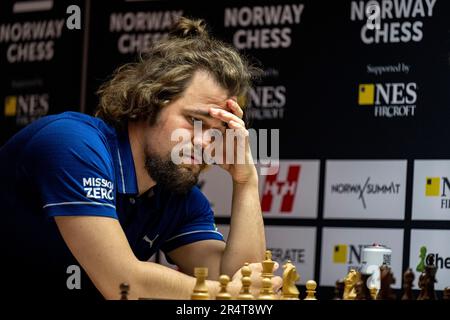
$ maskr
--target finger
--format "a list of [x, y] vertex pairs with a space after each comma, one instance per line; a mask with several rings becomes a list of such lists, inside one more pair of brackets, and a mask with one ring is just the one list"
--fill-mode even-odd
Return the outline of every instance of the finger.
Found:
[[244, 121], [235, 115], [225, 110], [211, 107], [213, 108], [210, 108], [210, 113], [212, 117], [219, 119], [227, 123], [228, 123], [232, 120], [240, 124], [245, 127], [245, 125]]
[[276, 271], [279, 267], [279, 263], [277, 262], [275, 262], [273, 271]]
[[253, 273], [253, 271], [256, 272], [261, 273], [262, 271], [262, 264], [260, 263], [250, 263], [249, 265], [252, 270]]
[[230, 129], [234, 129], [237, 131], [238, 135], [244, 135], [245, 137], [249, 136], [249, 132], [248, 131], [242, 124], [238, 123], [233, 120], [230, 120], [230, 122], [228, 122], [228, 125]]
[[226, 102], [226, 104], [231, 111], [238, 117], [242, 119], [243, 115], [243, 111], [242, 109], [237, 102], [231, 99], [228, 99]]
[[234, 121], [230, 121], [229, 125], [230, 129], [227, 130], [226, 135], [226, 145], [224, 157], [227, 155], [226, 151], [228, 148], [233, 151], [230, 155], [230, 159], [233, 158], [235, 164], [247, 164], [251, 163], [249, 159], [248, 153], [250, 149], [249, 142], [249, 132], [243, 127], [239, 124], [235, 123]]
[[275, 276], [271, 279], [274, 291], [277, 292], [280, 288], [281, 290], [282, 284], [283, 286], [283, 281], [281, 277], [277, 276]]

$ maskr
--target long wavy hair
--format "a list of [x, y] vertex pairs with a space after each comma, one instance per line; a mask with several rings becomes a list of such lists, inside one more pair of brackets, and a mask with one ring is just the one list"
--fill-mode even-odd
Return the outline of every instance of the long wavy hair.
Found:
[[192, 20], [181, 17], [170, 32], [167, 38], [154, 44], [144, 53], [139, 57], [139, 61], [121, 66], [114, 73], [111, 79], [102, 85], [97, 92], [100, 99], [96, 115], [119, 129], [124, 129], [129, 121], [147, 119], [150, 125], [154, 124], [158, 114], [167, 102], [175, 100], [181, 96], [189, 84], [195, 72], [199, 70], [207, 71], [230, 96], [246, 96], [253, 79], [261, 74], [260, 69], [249, 64], [248, 60], [230, 45], [209, 36], [203, 20]]

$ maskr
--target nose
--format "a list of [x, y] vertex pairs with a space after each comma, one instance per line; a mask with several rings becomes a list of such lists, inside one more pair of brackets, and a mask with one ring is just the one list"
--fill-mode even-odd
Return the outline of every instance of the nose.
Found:
[[193, 141], [194, 146], [201, 146], [202, 149], [204, 149], [212, 143], [214, 139], [216, 139], [215, 135], [210, 131], [212, 130], [203, 130], [201, 135], [199, 134], [195, 134], [194, 133], [192, 143]]

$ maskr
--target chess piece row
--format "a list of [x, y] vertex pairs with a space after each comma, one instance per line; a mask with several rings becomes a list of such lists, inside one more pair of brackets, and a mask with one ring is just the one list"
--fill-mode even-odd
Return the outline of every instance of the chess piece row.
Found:
[[[371, 275], [358, 273], [355, 269], [351, 269], [344, 279], [336, 281], [335, 295], [334, 300], [396, 300], [397, 298], [391, 287], [396, 282], [390, 267], [383, 264], [380, 268], [380, 290], [374, 287], [368, 288], [368, 279]], [[437, 297], [434, 286], [436, 282], [436, 268], [433, 263], [431, 258], [419, 278], [419, 286], [420, 292], [416, 300], [437, 300]], [[410, 268], [403, 274], [403, 293], [400, 300], [414, 300], [413, 290], [414, 274]], [[445, 287], [443, 294], [443, 300], [450, 300], [450, 287]]]
[[[283, 284], [281, 296], [274, 292], [272, 284], [273, 270], [275, 263], [271, 258], [271, 252], [266, 250], [265, 259], [262, 263], [262, 269], [261, 278], [262, 286], [258, 297], [253, 296], [250, 290], [251, 284], [251, 269], [247, 262], [241, 269], [241, 280], [242, 286], [237, 298], [239, 300], [275, 300], [279, 299], [286, 300], [299, 300], [299, 292], [297, 288], [296, 283], [300, 278], [294, 265], [289, 260], [283, 267]], [[205, 283], [208, 273], [207, 268], [195, 268], [194, 274], [197, 280], [191, 296], [191, 300], [206, 300], [211, 298], [208, 292], [208, 289]], [[220, 285], [220, 290], [214, 299], [219, 300], [230, 300], [233, 298], [231, 294], [227, 292], [227, 288], [230, 278], [226, 275], [221, 275], [219, 279]], [[315, 295], [317, 284], [311, 280], [306, 283], [306, 296], [304, 300], [316, 300]]]

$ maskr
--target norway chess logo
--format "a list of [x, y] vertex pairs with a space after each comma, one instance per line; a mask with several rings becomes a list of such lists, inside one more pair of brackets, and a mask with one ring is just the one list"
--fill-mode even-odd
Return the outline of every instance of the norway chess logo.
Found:
[[446, 177], [426, 177], [425, 194], [426, 197], [440, 197], [440, 205], [441, 209], [450, 209], [450, 198], [447, 198], [446, 192], [450, 190], [450, 180]]
[[428, 250], [426, 246], [422, 246], [419, 251], [419, 261], [416, 267], [416, 271], [420, 272], [424, 272], [425, 270], [425, 266], [428, 265], [434, 265], [439, 269], [450, 269], [450, 257], [443, 257], [441, 256], [437, 253], [428, 253]]
[[293, 208], [301, 171], [301, 165], [290, 165], [288, 168], [285, 180], [279, 179], [279, 172], [276, 174], [266, 176], [263, 185], [263, 193], [261, 203], [262, 211], [266, 213], [272, 212], [272, 210], [277, 210], [284, 214], [292, 213]]

